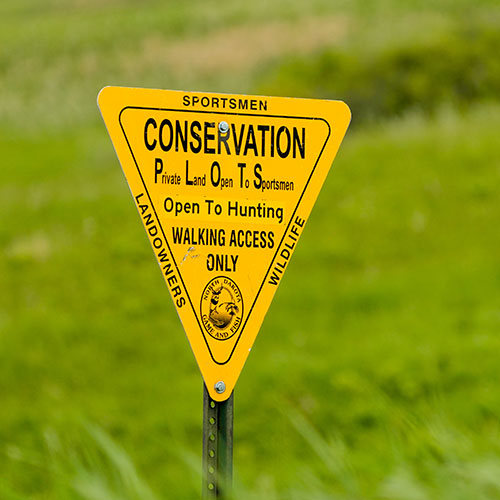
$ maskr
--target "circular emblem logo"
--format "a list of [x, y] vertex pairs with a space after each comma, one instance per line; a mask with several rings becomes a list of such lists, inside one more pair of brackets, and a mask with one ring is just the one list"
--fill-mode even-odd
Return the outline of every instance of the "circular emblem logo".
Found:
[[220, 276], [212, 279], [206, 286], [202, 294], [201, 303], [201, 313], [202, 323], [205, 329], [210, 336], [217, 340], [227, 340], [237, 333], [242, 323], [243, 307], [243, 301], [241, 293], [238, 287], [234, 281], [227, 277]]

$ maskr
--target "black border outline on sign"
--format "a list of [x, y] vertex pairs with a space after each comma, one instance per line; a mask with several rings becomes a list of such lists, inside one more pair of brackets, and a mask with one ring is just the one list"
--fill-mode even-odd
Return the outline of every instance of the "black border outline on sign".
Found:
[[[313, 175], [320, 159], [331, 135], [331, 129], [330, 125], [326, 119], [318, 117], [312, 117], [273, 115], [263, 114], [197, 110], [175, 109], [134, 106], [125, 106], [120, 112], [118, 118], [119, 123], [147, 195], [159, 226], [161, 230], [171, 257], [183, 286], [211, 358], [218, 365], [226, 365], [231, 359], [242, 335], [255, 305], [284, 239], [288, 232], [291, 223], [296, 213]], [[179, 112], [214, 115], [228, 115], [292, 119], [311, 120], [319, 120], [324, 122], [328, 128], [328, 134], [322, 148], [307, 180], [286, 228], [260, 286], [245, 321], [240, 330], [238, 337], [228, 358], [225, 362], [218, 362], [214, 357], [204, 333], [204, 330], [196, 313], [190, 296], [187, 289], [168, 241], [144, 180], [131, 146], [121, 121], [122, 113], [128, 109], [174, 112]]]

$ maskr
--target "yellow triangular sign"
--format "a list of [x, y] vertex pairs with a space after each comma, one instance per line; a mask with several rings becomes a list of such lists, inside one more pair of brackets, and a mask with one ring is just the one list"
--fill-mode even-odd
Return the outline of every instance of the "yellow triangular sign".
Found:
[[223, 401], [230, 396], [267, 311], [349, 124], [351, 112], [344, 102], [113, 87], [105, 87], [99, 95], [98, 104], [159, 264], [210, 394], [214, 400]]

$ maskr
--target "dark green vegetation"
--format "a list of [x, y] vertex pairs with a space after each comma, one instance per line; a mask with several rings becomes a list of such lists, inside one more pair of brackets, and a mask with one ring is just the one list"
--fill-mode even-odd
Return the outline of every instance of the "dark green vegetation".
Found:
[[[307, 499], [482, 500], [500, 498], [500, 392], [498, 385], [500, 350], [500, 179], [498, 37], [499, 9], [494, 1], [390, 2], [273, 2], [258, 0], [241, 6], [222, 2], [171, 3], [159, 2], [48, 2], [6, 1], [0, 7], [0, 154], [0, 499], [194, 499], [200, 494], [201, 392], [200, 376], [95, 105], [98, 90], [106, 84], [249, 92], [273, 89], [274, 93], [330, 97], [351, 96], [358, 122], [344, 142], [238, 384], [235, 396], [235, 464], [239, 499]], [[381, 82], [381, 94], [374, 94], [371, 83]], [[411, 54], [409, 68], [400, 62]]]
[[417, 110], [430, 114], [444, 103], [463, 109], [482, 99], [497, 99], [500, 83], [500, 32], [497, 24], [486, 24], [445, 34], [417, 45], [392, 46], [382, 51], [368, 51], [362, 54], [330, 49], [313, 56], [296, 58], [282, 64], [277, 71], [273, 66], [268, 82], [262, 85], [260, 90], [265, 94], [299, 95], [316, 98], [341, 98], [351, 105], [355, 124], [369, 119], [374, 120], [403, 115], [410, 110]]

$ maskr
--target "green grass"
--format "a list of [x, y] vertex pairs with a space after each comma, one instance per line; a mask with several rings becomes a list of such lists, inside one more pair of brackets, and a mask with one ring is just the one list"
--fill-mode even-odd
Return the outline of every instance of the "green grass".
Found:
[[[300, 19], [341, 15], [349, 27], [345, 36], [323, 48], [362, 56], [384, 52], [404, 41], [417, 45], [468, 22], [492, 24], [499, 14], [497, 2], [324, 2], [253, 2], [249, 4], [202, 2], [180, 6], [174, 3], [84, 2], [69, 4], [52, 0], [41, 9], [32, 2], [4, 2], [0, 7], [0, 83], [3, 93], [0, 102], [0, 277], [0, 499], [196, 499], [200, 486], [202, 381], [95, 105], [97, 92], [105, 83], [250, 92], [263, 86], [270, 64], [288, 65], [289, 55], [271, 57], [238, 72], [226, 68], [210, 75], [193, 61], [191, 74], [176, 74], [164, 61], [144, 63], [136, 75], [132, 64], [144, 41], [155, 35], [168, 45], [223, 33], [229, 28], [277, 22], [300, 26]], [[356, 127], [347, 136], [235, 390], [235, 468], [238, 499], [317, 499], [478, 500], [500, 498], [500, 441], [498, 371], [500, 312], [499, 152], [500, 103], [479, 98], [460, 110], [439, 102], [431, 117], [416, 110]]]
[[[443, 418], [466, 433], [474, 433], [473, 446], [486, 456], [499, 428], [495, 415], [500, 399], [496, 385], [499, 320], [498, 233], [488, 226], [500, 216], [496, 190], [499, 174], [496, 135], [500, 115], [498, 105], [484, 105], [463, 116], [445, 109], [433, 122], [418, 116], [359, 131], [348, 138], [324, 189], [237, 387], [235, 468], [244, 485], [281, 492], [294, 485], [304, 464], [323, 481], [342, 492], [343, 486], [293, 429], [287, 413], [302, 413], [322, 436], [340, 438], [362, 493], [371, 494], [401, 463], [397, 453], [410, 454], [410, 467], [420, 468], [418, 455], [428, 453], [431, 445], [419, 438], [431, 421]], [[77, 436], [81, 417], [97, 423], [121, 442], [153, 489], [167, 493], [180, 478], [193, 474], [181, 457], [199, 455], [201, 386], [195, 363], [131, 203], [127, 189], [103, 130], [89, 130], [23, 143], [26, 152], [39, 160], [25, 172], [27, 161], [14, 139], [2, 144], [2, 151], [14, 159], [2, 179], [2, 243], [5, 249], [2, 273], [5, 300], [2, 315], [0, 442], [4, 443], [2, 465], [10, 484], [26, 494], [53, 497], [58, 480], [51, 472], [51, 456], [42, 434], [48, 429], [57, 435], [71, 428]], [[37, 456], [38, 467], [13, 459], [12, 452]], [[184, 395], [180, 399], [172, 393], [172, 386]]]
[[[0, 7], [0, 69], [2, 96], [0, 103], [1, 124], [12, 129], [37, 131], [49, 127], [61, 130], [98, 121], [94, 104], [97, 93], [105, 85], [143, 86], [157, 88], [190, 89], [248, 93], [260, 87], [260, 73], [264, 68], [282, 64], [280, 57], [261, 50], [259, 63], [239, 61], [241, 48], [257, 45], [263, 27], [284, 23], [295, 27], [285, 35], [290, 38], [303, 32], [302, 24], [311, 20], [336, 19], [345, 29], [340, 36], [333, 33], [325, 48], [339, 47], [354, 55], [369, 54], [378, 49], [431, 39], [457, 26], [467, 26], [487, 22], [495, 28], [500, 21], [500, 9], [496, 0], [479, 0], [472, 3], [467, 0], [415, 1], [377, 0], [338, 1], [316, 0], [301, 2], [256, 0], [250, 3], [223, 1], [165, 2], [150, 0], [139, 3], [123, 0], [100, 2], [95, 0], [75, 1], [52, 0], [44, 3], [43, 8], [32, 0], [15, 1], [7, 0]], [[233, 33], [226, 44], [223, 37], [207, 57], [213, 61], [207, 70], [197, 56], [197, 51], [189, 52], [190, 63], [177, 59], [174, 54], [182, 49], [187, 41], [201, 47], [218, 34], [245, 27], [250, 29]], [[267, 36], [268, 42], [264, 47], [276, 44], [285, 46], [287, 42]], [[233, 64], [217, 64], [218, 58], [235, 61], [236, 69]]]

